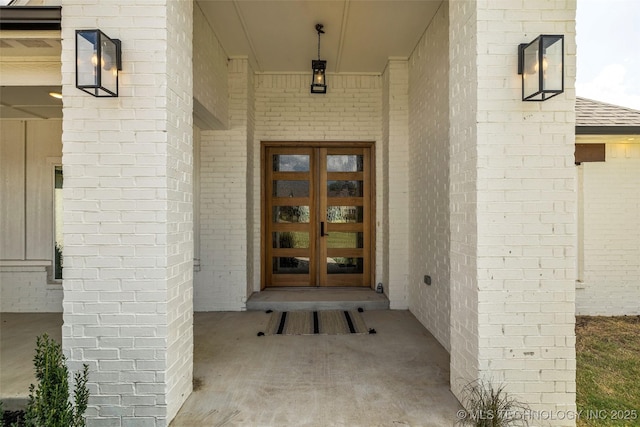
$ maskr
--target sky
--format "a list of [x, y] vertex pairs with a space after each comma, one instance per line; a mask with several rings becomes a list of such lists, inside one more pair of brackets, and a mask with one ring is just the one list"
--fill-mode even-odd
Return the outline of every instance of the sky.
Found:
[[577, 32], [577, 69], [576, 92], [577, 96], [588, 98], [640, 110], [640, 0], [578, 0], [576, 20]]

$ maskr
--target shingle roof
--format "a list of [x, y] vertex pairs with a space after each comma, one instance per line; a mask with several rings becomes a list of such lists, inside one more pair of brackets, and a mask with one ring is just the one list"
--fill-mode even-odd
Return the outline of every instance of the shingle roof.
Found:
[[640, 111], [624, 107], [584, 98], [576, 97], [576, 126], [581, 127], [619, 127], [640, 126]]

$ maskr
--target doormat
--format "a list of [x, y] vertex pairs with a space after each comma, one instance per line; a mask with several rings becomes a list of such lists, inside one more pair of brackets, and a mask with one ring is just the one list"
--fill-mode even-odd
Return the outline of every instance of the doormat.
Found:
[[273, 312], [270, 318], [264, 335], [325, 335], [358, 334], [375, 333], [375, 330], [368, 330], [365, 322], [361, 315], [356, 311], [324, 310], [322, 311], [305, 311]]

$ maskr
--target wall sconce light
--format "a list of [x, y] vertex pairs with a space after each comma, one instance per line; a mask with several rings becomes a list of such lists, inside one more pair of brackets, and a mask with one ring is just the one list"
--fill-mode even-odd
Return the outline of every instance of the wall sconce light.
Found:
[[543, 101], [564, 92], [564, 35], [541, 35], [531, 42], [519, 45], [518, 56], [518, 73], [522, 75], [522, 101]]
[[326, 93], [327, 89], [325, 77], [326, 75], [326, 60], [320, 60], [320, 36], [324, 33], [322, 24], [316, 24], [315, 28], [318, 34], [318, 60], [312, 60], [312, 68], [313, 72], [311, 88], [310, 92], [313, 94], [322, 94]]
[[121, 42], [117, 39], [111, 39], [98, 29], [91, 30], [76, 30], [76, 87], [96, 97], [118, 97], [118, 71], [122, 69], [121, 58]]

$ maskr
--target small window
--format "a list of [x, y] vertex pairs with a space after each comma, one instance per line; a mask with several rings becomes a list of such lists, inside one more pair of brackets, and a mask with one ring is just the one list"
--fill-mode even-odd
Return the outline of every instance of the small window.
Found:
[[62, 252], [64, 244], [63, 235], [63, 173], [62, 166], [58, 165], [54, 167], [54, 279], [58, 280], [62, 280], [63, 260]]

